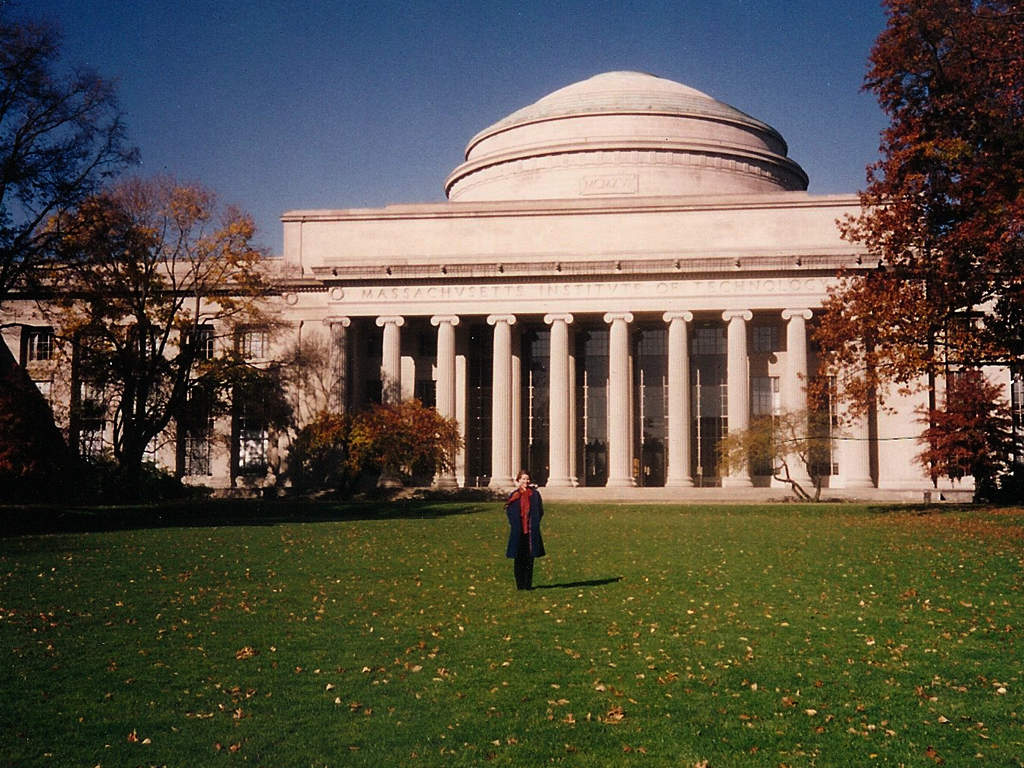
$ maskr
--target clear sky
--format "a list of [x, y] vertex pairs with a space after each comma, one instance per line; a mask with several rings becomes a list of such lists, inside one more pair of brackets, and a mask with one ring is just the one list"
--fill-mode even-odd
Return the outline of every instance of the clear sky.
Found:
[[809, 173], [811, 193], [854, 192], [864, 187], [864, 168], [878, 157], [878, 134], [886, 122], [871, 94], [860, 92], [870, 47], [886, 21], [877, 0], [658, 0], [406, 0], [19, 0], [18, 13], [51, 18], [63, 29], [66, 62], [84, 64], [117, 81], [132, 143], [142, 151], [141, 174], [170, 173], [184, 180], [198, 180], [256, 217], [262, 243], [277, 255], [281, 248], [280, 214], [295, 209], [378, 207], [388, 203], [444, 201], [443, 180], [462, 159], [466, 143], [479, 130], [556, 89], [608, 70], [641, 70], [694, 87], [774, 126], [788, 141], [791, 156]]

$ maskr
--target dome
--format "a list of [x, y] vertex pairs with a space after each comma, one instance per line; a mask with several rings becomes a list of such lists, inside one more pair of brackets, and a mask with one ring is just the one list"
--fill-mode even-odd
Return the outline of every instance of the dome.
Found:
[[466, 148], [466, 161], [455, 169], [444, 184], [451, 201], [543, 199], [576, 199], [591, 196], [651, 196], [771, 192], [807, 189], [807, 176], [797, 163], [787, 157], [788, 148], [782, 136], [770, 126], [695, 89], [673, 81], [638, 72], [607, 72], [558, 90], [504, 118], [474, 136]]

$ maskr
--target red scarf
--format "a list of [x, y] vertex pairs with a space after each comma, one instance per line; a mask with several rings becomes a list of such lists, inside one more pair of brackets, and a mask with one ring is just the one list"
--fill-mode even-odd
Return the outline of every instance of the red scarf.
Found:
[[524, 534], [529, 535], [530, 531], [530, 502], [533, 490], [528, 487], [522, 491], [520, 498], [520, 510], [522, 522], [522, 529]]
[[509, 497], [508, 506], [518, 500], [520, 504], [520, 513], [523, 533], [529, 535], [530, 531], [530, 516], [531, 498], [533, 491], [530, 487], [523, 489], [518, 489]]

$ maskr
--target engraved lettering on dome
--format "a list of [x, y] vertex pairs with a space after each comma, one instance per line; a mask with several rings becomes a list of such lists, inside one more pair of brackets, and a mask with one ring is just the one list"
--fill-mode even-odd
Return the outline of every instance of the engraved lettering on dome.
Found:
[[580, 179], [580, 196], [605, 195], [634, 195], [638, 193], [638, 174], [616, 174], [614, 175], [602, 175], [586, 176]]

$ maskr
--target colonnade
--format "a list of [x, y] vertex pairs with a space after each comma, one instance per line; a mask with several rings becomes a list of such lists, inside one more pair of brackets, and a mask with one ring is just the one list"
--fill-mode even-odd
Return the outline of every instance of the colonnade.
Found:
[[[514, 354], [513, 327], [519, 318], [513, 314], [491, 314], [485, 320], [493, 329], [493, 355], [491, 400], [491, 485], [504, 488], [518, 468], [518, 398], [520, 375]], [[575, 318], [572, 313], [548, 313], [542, 319], [550, 327], [549, 436], [549, 487], [570, 487], [578, 484], [574, 471], [575, 440], [572, 420], [574, 380], [569, 329]], [[633, 418], [629, 326], [635, 320], [631, 312], [607, 312], [602, 319], [609, 327], [608, 429], [608, 487], [633, 487]], [[693, 487], [691, 468], [689, 329], [695, 316], [689, 311], [670, 311], [661, 316], [667, 327], [667, 460], [666, 487]], [[748, 428], [750, 416], [748, 325], [754, 316], [750, 310], [725, 310], [721, 316], [726, 325], [727, 416], [729, 432]], [[813, 316], [810, 308], [788, 308], [780, 312], [786, 324], [787, 355], [780, 382], [781, 407], [794, 413], [805, 409], [805, 383], [808, 375], [807, 322]], [[457, 315], [435, 315], [429, 321], [437, 328], [436, 407], [441, 416], [456, 418], [457, 389], [455, 328], [461, 321]], [[402, 397], [401, 331], [406, 319], [401, 316], [378, 316], [375, 323], [383, 329], [381, 364], [382, 402], [396, 402]], [[858, 423], [843, 444], [840, 475], [832, 484], [850, 488], [871, 486], [869, 435], [866, 423]], [[349, 317], [329, 317], [324, 322], [331, 327], [333, 346], [345, 346]], [[743, 467], [722, 478], [723, 487], [752, 486], [749, 468]], [[437, 485], [453, 488], [458, 482], [450, 471], [436, 478]], [[346, 351], [336, 353], [344, 362]]]

